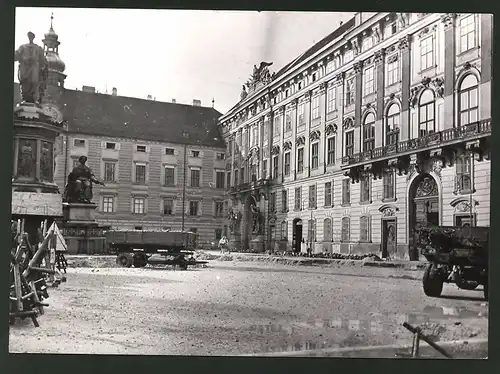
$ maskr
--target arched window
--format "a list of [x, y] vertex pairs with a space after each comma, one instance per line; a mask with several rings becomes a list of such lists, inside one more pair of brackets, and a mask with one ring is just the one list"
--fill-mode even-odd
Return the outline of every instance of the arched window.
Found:
[[426, 89], [422, 94], [420, 98], [419, 107], [419, 137], [422, 137], [431, 134], [435, 132], [435, 98], [434, 94], [432, 90]]
[[396, 104], [392, 104], [389, 108], [387, 113], [386, 126], [386, 145], [395, 144], [399, 141], [399, 133], [400, 115], [399, 106]]
[[468, 74], [462, 81], [460, 85], [459, 94], [459, 126], [464, 126], [478, 121], [478, 79], [472, 74]]
[[342, 218], [341, 233], [341, 241], [344, 242], [349, 242], [350, 240], [350, 218], [348, 217], [344, 217]]
[[323, 238], [323, 241], [327, 242], [331, 242], [332, 240], [332, 222], [330, 218], [325, 218], [327, 219], [324, 219]]
[[282, 240], [286, 240], [288, 237], [288, 226], [286, 221], [282, 221], [281, 224], [281, 238]]
[[365, 117], [363, 124], [363, 150], [366, 151], [372, 150], [375, 146], [375, 117], [373, 113], [368, 113]]

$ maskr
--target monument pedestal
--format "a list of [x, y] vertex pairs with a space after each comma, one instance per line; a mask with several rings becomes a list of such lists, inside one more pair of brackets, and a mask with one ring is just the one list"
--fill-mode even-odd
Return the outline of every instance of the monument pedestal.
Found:
[[264, 235], [257, 235], [251, 239], [249, 243], [249, 248], [250, 252], [255, 253], [261, 253], [265, 252], [265, 239]]
[[228, 244], [231, 251], [241, 252], [241, 233], [231, 233]]
[[110, 229], [110, 226], [99, 226], [96, 221], [95, 216], [97, 205], [92, 203], [63, 203], [63, 220], [61, 224], [61, 230], [67, 244], [69, 254], [87, 254], [91, 255], [106, 252], [105, 239], [104, 231]]

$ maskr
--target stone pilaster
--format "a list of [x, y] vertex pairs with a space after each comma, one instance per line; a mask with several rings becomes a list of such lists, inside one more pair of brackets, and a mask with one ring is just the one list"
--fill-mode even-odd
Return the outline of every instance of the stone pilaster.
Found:
[[355, 72], [355, 124], [360, 126], [361, 122], [361, 118], [362, 90], [363, 89], [362, 82], [362, 67], [363, 65], [361, 61], [355, 63], [353, 67]]
[[480, 49], [481, 57], [481, 78], [480, 99], [483, 104], [480, 107], [480, 119], [484, 119], [491, 118], [491, 114], [492, 72], [492, 61], [493, 53], [492, 49], [493, 19], [493, 15], [489, 14], [480, 14], [480, 18], [481, 38], [480, 42], [481, 50]]
[[409, 106], [410, 90], [411, 68], [411, 47], [412, 35], [408, 35], [400, 39], [398, 46], [401, 51], [401, 62], [400, 66], [401, 70], [401, 86], [402, 90], [401, 97], [402, 101], [400, 130], [401, 134], [400, 140], [408, 139], [411, 132], [410, 127], [410, 111]]
[[445, 55], [446, 57], [444, 63], [444, 116], [445, 122], [441, 125], [442, 129], [451, 128], [454, 126], [455, 121], [449, 119], [455, 118], [455, 101], [454, 97], [455, 77], [456, 54], [455, 29], [456, 14], [452, 13], [447, 13], [442, 17], [442, 21], [444, 24], [444, 33]]
[[383, 120], [384, 107], [385, 85], [385, 50], [381, 49], [375, 53], [376, 78], [377, 100], [376, 98], [377, 112], [377, 121]]

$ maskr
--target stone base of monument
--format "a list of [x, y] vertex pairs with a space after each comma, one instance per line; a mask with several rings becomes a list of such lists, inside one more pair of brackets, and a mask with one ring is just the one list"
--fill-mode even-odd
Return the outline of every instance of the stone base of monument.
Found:
[[95, 213], [97, 206], [96, 204], [70, 203], [63, 203], [63, 219], [69, 223], [73, 223], [90, 224], [95, 223]]
[[265, 252], [265, 239], [264, 235], [257, 235], [252, 238], [249, 242], [249, 251], [253, 253], [261, 253]]
[[33, 103], [21, 102], [14, 110], [14, 112], [15, 116], [33, 119], [45, 119], [49, 118], [43, 111], [39, 105]]
[[230, 249], [230, 251], [234, 251], [237, 252], [241, 251], [241, 234], [237, 233], [233, 233], [232, 235], [231, 233], [228, 243], [228, 245]]

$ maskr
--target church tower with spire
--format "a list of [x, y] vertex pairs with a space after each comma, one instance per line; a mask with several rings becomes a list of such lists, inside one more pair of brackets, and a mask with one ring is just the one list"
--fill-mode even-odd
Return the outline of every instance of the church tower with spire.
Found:
[[48, 75], [46, 93], [42, 105], [45, 112], [57, 121], [62, 121], [62, 99], [64, 91], [64, 83], [66, 78], [65, 69], [65, 64], [59, 55], [59, 47], [60, 43], [58, 39], [58, 35], [53, 28], [53, 13], [51, 16], [51, 22], [49, 31], [44, 35], [43, 46], [48, 64]]

